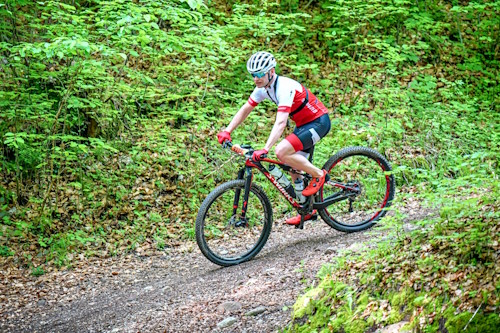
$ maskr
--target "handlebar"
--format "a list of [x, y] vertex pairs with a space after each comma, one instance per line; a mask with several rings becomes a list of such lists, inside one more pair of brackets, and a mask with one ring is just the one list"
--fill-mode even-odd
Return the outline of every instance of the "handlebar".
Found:
[[[225, 141], [223, 144], [223, 148], [230, 148], [231, 150], [239, 155], [243, 156], [247, 158], [252, 159], [252, 155], [254, 151], [254, 150], [250, 145], [244, 144], [240, 146], [239, 144], [234, 144], [230, 141]], [[262, 156], [262, 160], [266, 159], [267, 158], [267, 154], [263, 154]]]
[[254, 150], [251, 146], [247, 145], [243, 145], [243, 147], [237, 144], [234, 144], [230, 141], [225, 141], [223, 144], [223, 148], [228, 148], [232, 150], [234, 152], [245, 157], [248, 153], [250, 158]]
[[[222, 145], [223, 148], [230, 149], [237, 154], [246, 158], [254, 162], [257, 162], [252, 159], [252, 157], [254, 150], [250, 145], [246, 144], [241, 145], [241, 146], [238, 144], [234, 144], [230, 141], [225, 141]], [[282, 162], [277, 160], [269, 159], [266, 153], [261, 160], [260, 162], [266, 162], [278, 165], [286, 165]]]

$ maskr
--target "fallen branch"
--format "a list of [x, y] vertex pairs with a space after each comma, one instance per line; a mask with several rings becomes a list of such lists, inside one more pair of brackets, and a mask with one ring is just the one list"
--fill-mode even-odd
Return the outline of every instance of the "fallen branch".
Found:
[[469, 321], [464, 328], [463, 331], [467, 331], [466, 330], [468, 326], [471, 322], [477, 313], [478, 311], [481, 307], [483, 303], [482, 301], [481, 303], [474, 313], [472, 317], [471, 317]]

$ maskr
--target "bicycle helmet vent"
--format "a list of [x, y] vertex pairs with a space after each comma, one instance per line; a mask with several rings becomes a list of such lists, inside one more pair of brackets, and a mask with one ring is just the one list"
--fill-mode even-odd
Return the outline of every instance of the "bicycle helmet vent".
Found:
[[271, 53], [263, 51], [259, 51], [251, 56], [247, 63], [247, 69], [251, 74], [261, 72], [266, 72], [275, 67], [276, 65], [276, 61], [274, 57]]

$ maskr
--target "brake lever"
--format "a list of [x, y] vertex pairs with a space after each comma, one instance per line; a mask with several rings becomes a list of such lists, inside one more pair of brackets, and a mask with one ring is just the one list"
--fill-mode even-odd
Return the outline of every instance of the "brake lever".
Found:
[[262, 159], [263, 159], [267, 158], [267, 154], [261, 154], [260, 156], [260, 160], [257, 161], [253, 159], [253, 150], [248, 152], [252, 155], [249, 156], [252, 156], [251, 160], [256, 163], [260, 163]]

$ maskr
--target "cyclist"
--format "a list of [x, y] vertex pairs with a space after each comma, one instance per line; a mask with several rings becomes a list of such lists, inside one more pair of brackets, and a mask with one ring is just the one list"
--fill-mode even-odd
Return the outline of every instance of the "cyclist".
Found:
[[[327, 172], [316, 167], [308, 160], [309, 152], [314, 145], [329, 132], [331, 124], [328, 114], [328, 110], [319, 99], [300, 83], [290, 78], [276, 75], [276, 60], [270, 52], [260, 51], [252, 55], [247, 62], [247, 69], [252, 76], [256, 87], [245, 104], [241, 107], [225, 130], [217, 134], [219, 144], [232, 140], [230, 134], [245, 120], [253, 109], [261, 102], [267, 98], [278, 106], [276, 120], [264, 148], [254, 152], [252, 158], [256, 161], [260, 161], [279, 140], [287, 124], [288, 117], [297, 124], [295, 130], [278, 144], [274, 150], [279, 160], [297, 170], [304, 171], [313, 177], [310, 183], [301, 193], [305, 196], [311, 196], [318, 192], [324, 183]], [[286, 220], [287, 224], [296, 225], [300, 224], [300, 215]], [[316, 210], [304, 218], [308, 220], [316, 217]], [[302, 176], [291, 173], [293, 181]]]

